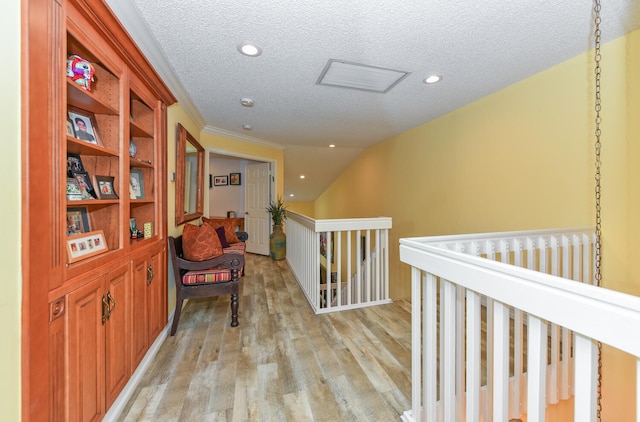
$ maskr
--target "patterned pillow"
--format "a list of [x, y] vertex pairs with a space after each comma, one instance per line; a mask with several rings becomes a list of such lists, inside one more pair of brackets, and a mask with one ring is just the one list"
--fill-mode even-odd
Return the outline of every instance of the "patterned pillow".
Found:
[[190, 224], [184, 224], [182, 239], [184, 258], [191, 261], [202, 261], [216, 257], [223, 254], [222, 246], [218, 236], [214, 229], [209, 224], [204, 224], [200, 227]]
[[206, 224], [211, 224], [215, 228], [220, 227], [220, 226], [224, 227], [226, 239], [229, 244], [240, 242], [235, 233], [235, 228], [232, 222], [227, 220], [221, 223], [215, 222], [205, 217], [201, 217], [206, 226]]

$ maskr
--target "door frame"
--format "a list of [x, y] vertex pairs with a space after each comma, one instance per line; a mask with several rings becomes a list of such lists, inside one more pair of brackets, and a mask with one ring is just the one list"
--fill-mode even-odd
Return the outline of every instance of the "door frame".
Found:
[[[205, 162], [205, 175], [211, 174], [210, 171], [210, 167], [211, 155], [213, 154], [237, 158], [260, 162], [266, 163], [270, 163], [271, 176], [272, 176], [270, 184], [270, 201], [274, 201], [278, 196], [278, 176], [277, 161], [276, 159], [255, 155], [248, 154], [212, 147], [206, 147], [205, 150], [206, 155]], [[205, 188], [204, 212], [205, 216], [209, 217], [209, 190]], [[245, 188], [243, 185], [243, 191]]]

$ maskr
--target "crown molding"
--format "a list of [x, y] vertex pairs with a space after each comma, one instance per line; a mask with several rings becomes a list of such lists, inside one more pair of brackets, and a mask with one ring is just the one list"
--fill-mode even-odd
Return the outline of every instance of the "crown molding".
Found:
[[284, 150], [285, 146], [280, 144], [241, 134], [231, 131], [215, 127], [210, 125], [206, 125], [202, 130], [202, 131], [210, 134], [217, 135], [250, 143], [274, 149], [280, 150]]
[[152, 34], [147, 24], [142, 18], [139, 11], [133, 2], [117, 0], [106, 0], [106, 2], [121, 23], [142, 52], [171, 91], [178, 101], [180, 105], [197, 126], [201, 128], [205, 126], [205, 121], [186, 90], [180, 81], [160, 46]]

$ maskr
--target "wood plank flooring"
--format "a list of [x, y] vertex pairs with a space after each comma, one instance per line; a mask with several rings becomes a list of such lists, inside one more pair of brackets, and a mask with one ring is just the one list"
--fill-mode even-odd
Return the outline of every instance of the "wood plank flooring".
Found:
[[284, 261], [273, 262], [269, 257], [248, 254], [245, 275], [241, 283], [239, 327], [230, 327], [229, 297], [191, 300], [183, 311], [176, 335], [167, 339], [120, 417], [124, 421], [398, 421], [402, 413], [411, 407], [411, 321], [409, 300], [396, 301], [392, 304], [315, 316]]

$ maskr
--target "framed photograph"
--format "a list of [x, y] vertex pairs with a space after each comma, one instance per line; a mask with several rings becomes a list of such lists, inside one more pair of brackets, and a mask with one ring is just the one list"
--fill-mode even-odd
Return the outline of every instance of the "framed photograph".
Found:
[[70, 236], [89, 232], [91, 231], [86, 207], [79, 207], [77, 208], [67, 208], [67, 225], [66, 232], [68, 236]]
[[72, 107], [68, 107], [68, 112], [69, 118], [72, 122], [75, 138], [97, 145], [102, 145], [98, 134], [98, 130], [94, 114], [83, 110]]
[[67, 178], [66, 185], [66, 192], [67, 200], [73, 201], [78, 200], [82, 200], [82, 192], [79, 185], [77, 180], [74, 178]]
[[230, 173], [229, 177], [229, 181], [230, 185], [241, 185], [241, 173]]
[[71, 263], [91, 257], [108, 251], [108, 248], [105, 241], [104, 232], [99, 230], [71, 236], [67, 238], [67, 248], [68, 262]]
[[76, 137], [75, 132], [74, 126], [71, 120], [69, 118], [66, 122], [66, 132], [67, 136]]
[[73, 172], [73, 176], [78, 182], [82, 195], [82, 199], [97, 199], [98, 197], [91, 182], [91, 178], [89, 176], [87, 172], [81, 171], [83, 172]]
[[144, 191], [144, 179], [142, 170], [134, 169], [130, 169], [130, 189], [132, 193], [131, 199], [134, 199], [132, 195], [135, 195], [135, 199], [144, 199], [145, 196]]
[[95, 183], [100, 199], [119, 199], [115, 191], [114, 182], [114, 177], [110, 176], [103, 176], [95, 175]]
[[[329, 232], [330, 234], [329, 241], [330, 239], [330, 250], [328, 251], [328, 240], [326, 232], [320, 232], [320, 252], [322, 256], [326, 258], [329, 262], [334, 263], [334, 256], [333, 252], [334, 248], [334, 237], [333, 232]], [[327, 251], [329, 255], [327, 258]]]
[[225, 175], [223, 176], [214, 176], [214, 186], [224, 186], [228, 185], [229, 176]]
[[76, 173], [85, 172], [81, 158], [78, 154], [67, 153], [67, 177], [73, 177], [73, 174]]

